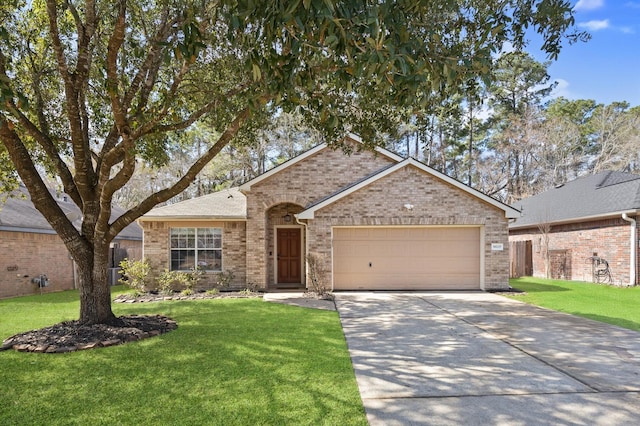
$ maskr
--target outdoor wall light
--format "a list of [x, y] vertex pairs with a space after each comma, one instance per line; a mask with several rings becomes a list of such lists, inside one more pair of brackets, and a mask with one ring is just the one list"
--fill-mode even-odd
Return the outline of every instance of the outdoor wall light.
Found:
[[290, 213], [286, 213], [285, 216], [283, 216], [284, 221], [287, 222], [291, 222], [292, 218], [292, 215]]

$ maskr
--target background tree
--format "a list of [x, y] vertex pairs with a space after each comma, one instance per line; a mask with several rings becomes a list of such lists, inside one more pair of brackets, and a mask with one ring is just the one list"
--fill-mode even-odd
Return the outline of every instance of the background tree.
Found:
[[529, 184], [532, 179], [534, 155], [532, 151], [539, 142], [535, 138], [536, 134], [535, 130], [539, 119], [539, 113], [543, 100], [551, 91], [556, 84], [548, 82], [550, 78], [546, 71], [549, 64], [535, 61], [529, 54], [519, 51], [505, 53], [497, 59], [494, 70], [494, 78], [488, 89], [490, 98], [489, 104], [493, 109], [493, 132], [490, 136], [490, 148], [498, 154], [498, 161], [508, 164], [507, 203], [531, 194]]
[[589, 120], [596, 106], [595, 100], [571, 100], [561, 97], [550, 101], [543, 112], [543, 122], [539, 129], [542, 142], [539, 157], [540, 178], [537, 190], [541, 191], [575, 178], [584, 172], [588, 164], [587, 157], [590, 149], [590, 127]]
[[592, 132], [590, 136], [591, 142], [590, 152], [591, 158], [589, 169], [596, 173], [604, 170], [615, 169], [629, 171], [636, 169], [638, 160], [639, 138], [640, 119], [639, 108], [629, 109], [630, 105], [626, 102], [614, 102], [609, 105], [598, 105], [593, 111], [589, 119], [589, 127]]
[[[155, 206], [186, 190], [210, 161], [237, 137], [251, 142], [262, 116], [297, 110], [330, 141], [337, 145], [347, 130], [360, 134], [369, 146], [377, 142], [377, 131], [389, 127], [394, 109], [431, 103], [437, 91], [452, 93], [463, 81], [488, 74], [492, 56], [507, 41], [518, 48], [524, 45], [525, 29], [532, 26], [542, 35], [544, 49], [553, 57], [558, 54], [563, 37], [579, 38], [580, 34], [568, 34], [574, 22], [569, 2], [561, 0], [470, 0], [462, 2], [328, 1], [307, 0], [259, 2], [236, 0], [205, 2], [197, 0], [30, 0], [10, 0], [0, 4], [0, 138], [3, 150], [38, 209], [56, 231], [78, 265], [81, 323], [118, 323], [112, 311], [106, 270], [109, 244], [122, 229]], [[112, 217], [113, 196], [124, 188], [140, 165], [159, 166], [166, 165], [177, 144], [185, 144], [182, 136], [198, 121], [206, 123], [215, 139], [201, 142], [198, 158], [119, 217]], [[53, 174], [83, 214], [81, 227], [77, 230], [56, 204], [41, 175]], [[472, 50], [471, 58], [461, 55]]]

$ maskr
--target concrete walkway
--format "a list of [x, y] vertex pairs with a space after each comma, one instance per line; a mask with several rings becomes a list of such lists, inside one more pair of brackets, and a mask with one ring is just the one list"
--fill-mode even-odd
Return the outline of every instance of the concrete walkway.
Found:
[[361, 395], [370, 425], [526, 425], [549, 424], [598, 425], [640, 425], [640, 333], [569, 315], [531, 306], [501, 296], [485, 293], [364, 293], [336, 293], [336, 302], [351, 355]]

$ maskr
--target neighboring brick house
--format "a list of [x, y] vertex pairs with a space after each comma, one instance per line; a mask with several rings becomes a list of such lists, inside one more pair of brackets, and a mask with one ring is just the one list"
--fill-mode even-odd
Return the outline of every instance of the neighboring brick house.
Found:
[[[22, 185], [15, 194], [0, 205], [0, 298], [11, 297], [72, 289], [76, 287], [74, 271], [74, 263], [62, 241], [39, 211], [34, 206], [26, 189]], [[121, 232], [115, 241], [112, 253], [121, 256], [126, 251], [130, 258], [140, 258], [142, 249], [142, 231], [138, 224], [131, 224]], [[73, 220], [78, 220], [81, 216], [80, 211], [74, 203], [70, 202], [63, 195], [57, 199], [60, 208]], [[42, 288], [32, 280], [43, 274], [48, 277], [48, 286]], [[114, 213], [119, 213], [119, 209], [115, 208]]]
[[[518, 211], [412, 159], [404, 159], [384, 149], [369, 151], [355, 149], [351, 155], [320, 145], [238, 187], [172, 205], [155, 208], [139, 220], [144, 230], [144, 257], [150, 261], [155, 272], [167, 269], [185, 270], [197, 264], [208, 271], [203, 285], [213, 285], [219, 272], [231, 272], [234, 276], [233, 287], [254, 286], [261, 289], [304, 288], [307, 282], [305, 256], [311, 254], [319, 256], [326, 271], [329, 285], [334, 290], [361, 289], [503, 289], [508, 287], [508, 220], [519, 215]], [[359, 139], [352, 135], [348, 143], [359, 144]]]
[[[512, 206], [522, 210], [522, 216], [509, 225], [509, 230], [512, 262], [512, 276], [531, 275], [538, 277], [546, 277], [545, 250], [549, 253], [549, 271], [552, 278], [572, 280], [608, 282], [618, 285], [636, 285], [638, 274], [638, 236], [636, 222], [640, 208], [640, 175], [608, 171], [577, 179], [519, 202]], [[530, 265], [525, 272], [522, 262]], [[548, 248], [545, 242], [548, 237]]]

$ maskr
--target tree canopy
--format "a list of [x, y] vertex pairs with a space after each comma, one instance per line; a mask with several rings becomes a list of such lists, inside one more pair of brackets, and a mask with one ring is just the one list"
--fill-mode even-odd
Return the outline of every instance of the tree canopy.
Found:
[[[155, 206], [183, 191], [206, 165], [235, 137], [253, 141], [262, 116], [278, 111], [297, 111], [329, 141], [337, 143], [347, 130], [360, 134], [367, 143], [374, 144], [379, 130], [393, 127], [391, 118], [401, 109], [435, 104], [443, 92], [455, 92], [470, 79], [489, 77], [492, 57], [506, 42], [517, 48], [524, 45], [529, 27], [542, 35], [544, 51], [555, 58], [564, 42], [585, 37], [573, 31], [574, 18], [568, 0], [461, 0], [387, 1], [277, 0], [266, 2], [243, 0], [82, 0], [9, 0], [0, 5], [0, 135], [5, 181], [18, 178], [27, 187], [34, 203], [62, 239], [80, 268], [82, 322], [105, 322], [113, 320], [106, 280], [106, 259], [109, 243], [122, 229]], [[166, 164], [171, 146], [185, 141], [180, 136], [198, 122], [205, 122], [216, 136], [183, 173], [112, 220], [112, 197], [128, 183], [138, 166]], [[78, 230], [59, 208], [41, 176], [52, 175], [83, 212], [82, 224]]]

